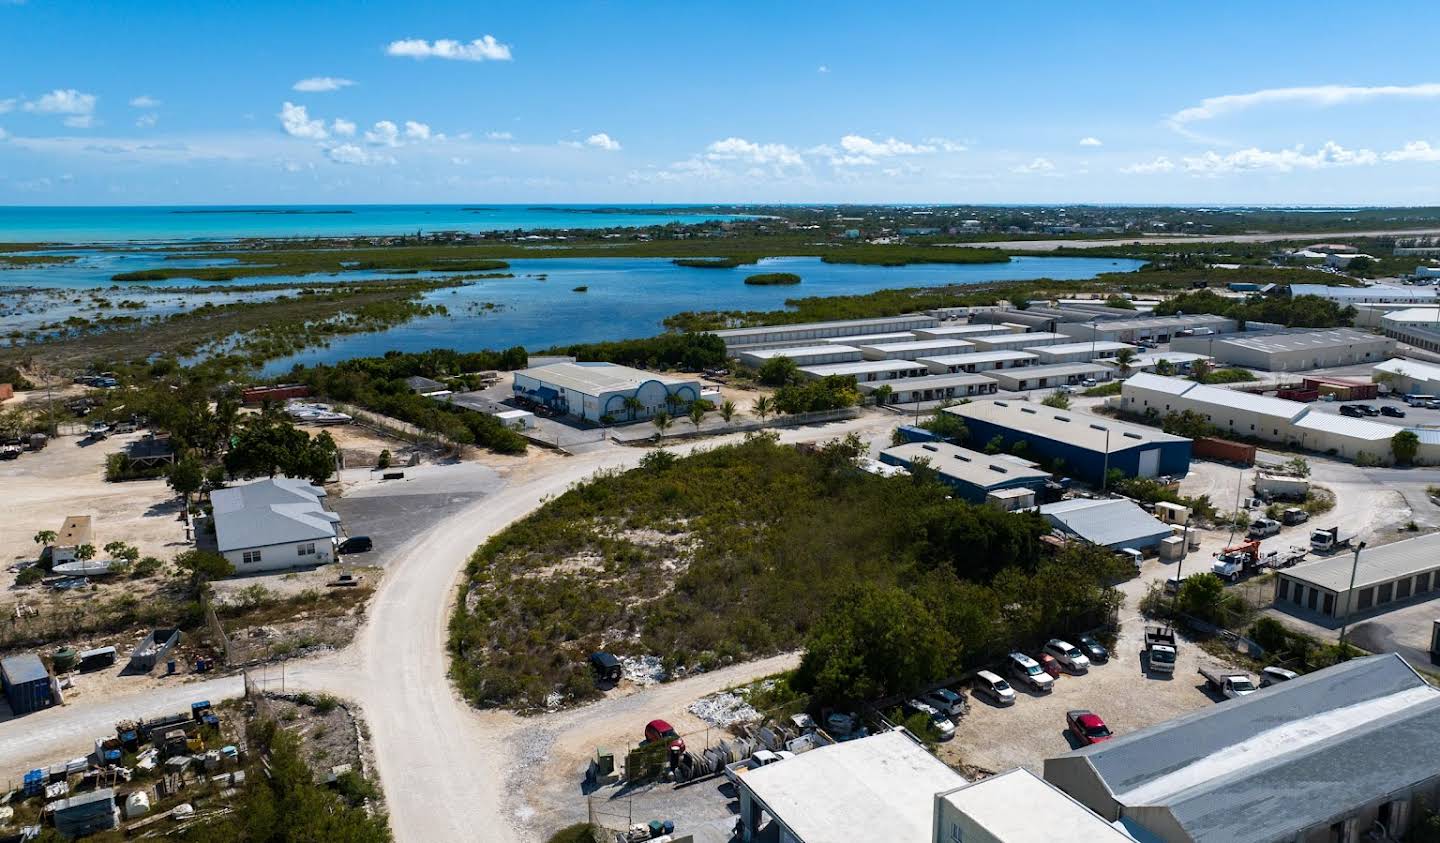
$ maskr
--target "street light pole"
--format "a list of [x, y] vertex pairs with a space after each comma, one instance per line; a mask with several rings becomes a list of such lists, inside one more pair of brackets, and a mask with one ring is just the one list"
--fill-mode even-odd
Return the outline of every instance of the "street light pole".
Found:
[[1105, 428], [1105, 451], [1103, 461], [1102, 482], [1100, 491], [1102, 495], [1105, 493], [1108, 481], [1108, 467], [1110, 451], [1110, 429], [1107, 425]]
[[1355, 547], [1353, 553], [1352, 571], [1350, 581], [1349, 589], [1346, 596], [1346, 609], [1339, 637], [1341, 656], [1346, 652], [1345, 645], [1345, 638], [1348, 624], [1355, 600], [1354, 589], [1358, 568], [1358, 564], [1360, 553], [1366, 546], [1366, 542], [1358, 542]]

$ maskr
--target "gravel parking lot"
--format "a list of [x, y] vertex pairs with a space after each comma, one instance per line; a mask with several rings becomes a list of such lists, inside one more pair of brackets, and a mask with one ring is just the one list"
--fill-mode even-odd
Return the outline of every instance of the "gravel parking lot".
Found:
[[1109, 663], [1092, 667], [1087, 675], [1062, 675], [1051, 694], [1039, 695], [1017, 687], [1018, 698], [1013, 706], [1002, 708], [972, 694], [970, 712], [960, 720], [953, 739], [941, 745], [937, 754], [948, 763], [997, 773], [1020, 766], [1042, 774], [1044, 759], [1068, 752], [1078, 746], [1066, 731], [1065, 714], [1070, 709], [1089, 709], [1100, 715], [1114, 733], [1121, 736], [1217, 703], [1198, 674], [1199, 666], [1220, 667], [1222, 663], [1188, 642], [1181, 642], [1174, 678], [1158, 674], [1147, 675], [1142, 669], [1143, 624], [1138, 618], [1126, 622]]

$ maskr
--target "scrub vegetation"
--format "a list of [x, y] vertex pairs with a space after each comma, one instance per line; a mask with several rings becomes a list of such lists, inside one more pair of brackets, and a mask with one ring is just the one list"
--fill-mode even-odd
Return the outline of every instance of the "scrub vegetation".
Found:
[[793, 273], [778, 272], [780, 273], [765, 273], [748, 276], [744, 281], [745, 285], [760, 286], [772, 286], [797, 285], [801, 283], [801, 277]]
[[838, 607], [871, 605], [855, 589], [876, 589], [882, 605], [919, 603], [926, 611], [912, 620], [925, 632], [912, 646], [934, 639], [945, 646], [936, 663], [921, 658], [921, 668], [944, 670], [978, 664], [1110, 612], [1119, 596], [1105, 585], [1121, 575], [1108, 554], [1071, 551], [1053, 558], [1039, 539], [1049, 530], [1035, 514], [1013, 514], [952, 499], [934, 476], [882, 478], [856, 468], [864, 448], [855, 437], [804, 450], [780, 445], [774, 436], [759, 435], [683, 458], [658, 448], [634, 472], [606, 474], [570, 490], [489, 540], [472, 557], [450, 627], [453, 676], [466, 696], [478, 705], [538, 709], [555, 690], [568, 702], [596, 694], [585, 658], [598, 649], [625, 655], [659, 654], [668, 669], [706, 669], [811, 643], [817, 654], [808, 660], [819, 696], [866, 692], [902, 681], [835, 661], [868, 645], [823, 619]]
[[1159, 304], [1154, 311], [1157, 315], [1173, 315], [1179, 313], [1211, 313], [1235, 319], [1243, 323], [1251, 321], [1277, 323], [1289, 327], [1327, 328], [1353, 325], [1356, 309], [1316, 296], [1265, 296], [1255, 295], [1242, 299], [1224, 298], [1206, 289], [1179, 295]]

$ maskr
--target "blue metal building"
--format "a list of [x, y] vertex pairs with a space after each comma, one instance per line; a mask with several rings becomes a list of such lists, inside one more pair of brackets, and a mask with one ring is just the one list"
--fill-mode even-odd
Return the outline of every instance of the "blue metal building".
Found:
[[1084, 413], [1047, 407], [1037, 403], [995, 400], [968, 403], [945, 409], [962, 418], [968, 431], [970, 444], [981, 448], [997, 438], [1004, 450], [1009, 451], [1022, 440], [1027, 444], [1027, 457], [1042, 462], [1063, 460], [1063, 469], [1059, 473], [1098, 485], [1107, 470], [1118, 470], [1128, 477], [1182, 476], [1188, 472], [1191, 455], [1191, 440], [1151, 428]]
[[0, 685], [13, 713], [19, 715], [42, 709], [55, 704], [49, 671], [38, 656], [31, 652], [0, 659]]
[[1031, 464], [1012, 457], [988, 455], [943, 442], [913, 442], [892, 447], [881, 452], [879, 458], [882, 463], [899, 466], [909, 469], [918, 461], [924, 460], [938, 475], [941, 480], [956, 490], [956, 496], [972, 503], [986, 503], [990, 493], [1008, 489], [1024, 488], [1039, 491], [1051, 475]]

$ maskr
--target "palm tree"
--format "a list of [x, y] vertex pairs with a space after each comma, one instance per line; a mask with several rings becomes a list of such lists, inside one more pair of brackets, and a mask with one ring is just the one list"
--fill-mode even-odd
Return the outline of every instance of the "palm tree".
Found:
[[1136, 356], [1133, 349], [1126, 348], [1120, 350], [1115, 357], [1119, 372], [1123, 376], [1128, 375], [1133, 369], [1132, 365]]
[[643, 409], [644, 405], [636, 396], [632, 395], [623, 398], [622, 403], [623, 408], [629, 413], [629, 418], [633, 421], [638, 413]]
[[655, 427], [657, 431], [657, 441], [663, 441], [663, 436], [665, 432], [671, 425], [673, 420], [667, 412], [662, 411], [655, 414], [652, 418], [652, 423]]
[[47, 546], [55, 542], [58, 537], [57, 532], [52, 530], [40, 530], [33, 538], [35, 543], [42, 545], [42, 547]]
[[82, 544], [75, 548], [74, 554], [75, 558], [81, 561], [86, 561], [95, 557], [96, 549], [92, 544]]
[[775, 411], [775, 406], [772, 398], [767, 395], [763, 395], [754, 400], [752, 406], [752, 410], [760, 419], [762, 423], [765, 421], [766, 417]]
[[720, 405], [717, 412], [728, 427], [733, 418], [737, 415], [737, 408], [734, 402], [730, 400], [725, 400]]
[[697, 433], [698, 433], [705, 414], [705, 407], [701, 402], [695, 401], [690, 404], [688, 415], [689, 419], [695, 427]]
[[1173, 376], [1175, 373], [1175, 365], [1166, 359], [1160, 359], [1155, 366], [1155, 374], [1163, 376]]
[[675, 413], [682, 402], [681, 397], [675, 393], [668, 393], [665, 399], [665, 402], [671, 413]]

